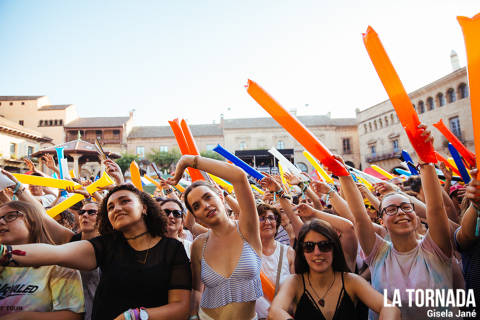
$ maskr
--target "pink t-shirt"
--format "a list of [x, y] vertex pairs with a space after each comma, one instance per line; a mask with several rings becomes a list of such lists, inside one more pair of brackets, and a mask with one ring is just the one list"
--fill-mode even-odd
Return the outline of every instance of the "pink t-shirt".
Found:
[[[393, 301], [395, 290], [401, 297], [401, 307], [402, 319], [428, 319], [427, 311], [436, 309], [436, 311], [449, 310], [456, 314], [457, 308], [427, 307], [420, 307], [416, 306], [415, 292], [412, 293], [411, 306], [409, 306], [409, 294], [407, 289], [449, 289], [453, 288], [452, 264], [452, 257], [447, 257], [432, 239], [428, 231], [424, 238], [418, 242], [417, 246], [408, 252], [398, 252], [393, 246], [391, 242], [385, 240], [376, 234], [376, 242], [370, 254], [365, 260], [369, 267], [371, 272], [372, 286], [383, 295], [386, 288], [388, 298]], [[378, 315], [370, 310], [370, 319], [378, 319]], [[441, 319], [455, 319], [457, 318], [445, 316]]]

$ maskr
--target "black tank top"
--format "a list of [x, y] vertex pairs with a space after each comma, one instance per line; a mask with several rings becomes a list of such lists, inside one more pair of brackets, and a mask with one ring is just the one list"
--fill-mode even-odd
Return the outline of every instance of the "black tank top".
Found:
[[[319, 307], [310, 293], [306, 288], [303, 273], [302, 278], [304, 291], [297, 306], [296, 311], [294, 317], [296, 320], [307, 319], [316, 319], [325, 320], [325, 318]], [[342, 271], [341, 275], [342, 281], [342, 288], [339, 295], [336, 306], [334, 315], [332, 320], [350, 320], [356, 318], [355, 311], [355, 307], [353, 302], [344, 287], [344, 276]]]

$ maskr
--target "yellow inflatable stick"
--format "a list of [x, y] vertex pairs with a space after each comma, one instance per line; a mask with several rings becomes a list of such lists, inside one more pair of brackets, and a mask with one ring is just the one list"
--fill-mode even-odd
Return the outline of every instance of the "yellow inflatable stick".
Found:
[[234, 192], [233, 191], [233, 186], [229, 183], [222, 179], [216, 176], [209, 173], [208, 174], [212, 179], [214, 181], [220, 186], [222, 187], [230, 193]]
[[49, 178], [45, 177], [35, 176], [31, 175], [19, 174], [14, 173], [13, 176], [20, 182], [26, 184], [56, 188], [61, 189], [65, 189], [68, 187], [81, 187], [80, 185], [74, 182], [69, 180]]
[[143, 191], [139, 167], [135, 161], [132, 161], [130, 165], [130, 172], [132, 184], [138, 189], [141, 191]]
[[308, 151], [304, 151], [303, 153], [306, 158], [316, 170], [319, 174], [325, 181], [326, 182], [330, 184], [334, 184], [334, 181], [318, 163]]
[[365, 179], [357, 175], [357, 179], [363, 184], [370, 190], [374, 189], [373, 188], [373, 185]]
[[394, 176], [383, 169], [375, 165], [371, 165], [371, 168], [378, 172], [380, 174], [389, 179], [393, 179], [394, 177]]
[[284, 175], [284, 171], [279, 161], [278, 163], [278, 167], [281, 178], [282, 184], [287, 187], [288, 187], [289, 184], [288, 184]]
[[252, 184], [251, 185], [252, 189], [253, 189], [259, 193], [263, 195], [265, 192], [256, 186]]
[[[83, 195], [78, 194], [74, 194], [74, 195], [68, 198], [47, 211], [47, 214], [52, 217], [54, 217], [72, 206], [85, 198]], [[114, 182], [110, 176], [105, 172], [100, 176], [102, 177], [93, 183], [86, 187], [86, 191], [91, 194], [99, 190], [100, 187], [105, 187], [114, 184]]]

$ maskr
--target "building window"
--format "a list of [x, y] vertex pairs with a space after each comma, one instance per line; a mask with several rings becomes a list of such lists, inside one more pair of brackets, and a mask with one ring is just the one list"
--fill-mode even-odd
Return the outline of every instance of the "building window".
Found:
[[450, 129], [455, 136], [461, 140], [462, 140], [461, 130], [459, 118], [458, 116], [454, 117], [449, 119], [449, 123]]
[[63, 121], [61, 118], [59, 121], [59, 125], [62, 126], [63, 126]]
[[40, 127], [43, 126], [43, 120], [39, 120], [38, 126]]
[[369, 130], [371, 133], [372, 129], [372, 125], [370, 121], [369, 123]]
[[366, 134], [368, 132], [367, 125], [368, 124], [364, 124], [364, 130]]
[[429, 97], [427, 100], [427, 111], [433, 110], [434, 108], [434, 101], [432, 97]]
[[387, 127], [389, 123], [388, 122], [388, 118], [386, 115], [384, 119], [385, 121], [385, 126]]
[[452, 103], [456, 101], [456, 99], [455, 90], [453, 88], [449, 88], [451, 89], [448, 89], [447, 94], [447, 99], [448, 103]]
[[120, 130], [113, 130], [113, 135], [117, 137], [118, 136], [120, 135]]
[[21, 101], [21, 105], [24, 105], [26, 103], [22, 102]]
[[247, 148], [246, 143], [245, 141], [241, 141], [239, 145], [239, 149], [241, 150], [245, 150]]
[[213, 151], [213, 149], [217, 146], [214, 144], [207, 144], [206, 146], [206, 150], [209, 151]]
[[343, 153], [346, 154], [350, 154], [352, 153], [351, 150], [350, 138], [344, 138], [342, 139]]
[[13, 102], [10, 102], [9, 105], [12, 106], [13, 106]]
[[58, 124], [58, 120], [54, 120], [54, 125], [57, 126]]
[[53, 120], [49, 120], [49, 126], [53, 126]]
[[376, 145], [371, 145], [370, 148], [370, 152], [372, 157], [375, 157], [376, 155]]
[[23, 126], [24, 124], [24, 120], [19, 120], [19, 124]]
[[16, 156], [17, 147], [16, 143], [10, 143], [10, 155], [12, 156]]
[[374, 120], [374, 129], [377, 130], [378, 128], [376, 120]]
[[391, 123], [394, 124], [394, 116], [392, 112], [391, 117]]
[[458, 91], [459, 99], [463, 99], [468, 97], [468, 89], [466, 84], [465, 83], [461, 83], [458, 88]]
[[27, 157], [31, 157], [32, 153], [33, 155], [34, 148], [31, 146], [27, 146]]
[[142, 146], [137, 146], [136, 149], [136, 154], [138, 157], [143, 159], [144, 157], [144, 147]]
[[437, 96], [437, 102], [439, 107], [441, 107], [445, 105], [445, 98], [443, 94], [444, 93], [438, 93]]
[[285, 148], [284, 141], [280, 140], [277, 142], [277, 149], [283, 149]]
[[396, 153], [397, 152], [399, 152], [399, 143], [397, 139], [395, 140], [393, 140], [392, 143], [393, 147], [393, 151]]
[[168, 152], [168, 146], [160, 146], [160, 152]]
[[379, 127], [382, 128], [383, 128], [383, 123], [381, 118], [379, 118]]
[[424, 103], [423, 101], [419, 101], [418, 104], [418, 112], [419, 114], [423, 114], [425, 111]]

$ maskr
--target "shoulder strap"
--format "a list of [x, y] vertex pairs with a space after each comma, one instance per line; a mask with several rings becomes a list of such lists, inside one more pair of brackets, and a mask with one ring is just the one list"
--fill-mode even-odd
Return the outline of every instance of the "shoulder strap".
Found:
[[234, 221], [236, 222], [237, 230], [239, 234], [243, 241], [247, 242], [240, 230], [239, 227], [239, 225], [238, 221]]
[[275, 297], [279, 290], [280, 273], [281, 275], [283, 259], [284, 251], [284, 245], [280, 244], [282, 243], [277, 242], [277, 246], [278, 244], [280, 247], [280, 255], [278, 264], [277, 269], [276, 279], [275, 286], [275, 290], [274, 295]]
[[209, 229], [206, 236], [206, 240], [205, 238], [202, 249], [202, 254], [201, 256], [203, 260], [204, 258], [204, 251], [206, 247], [207, 242], [209, 237], [210, 230]]

